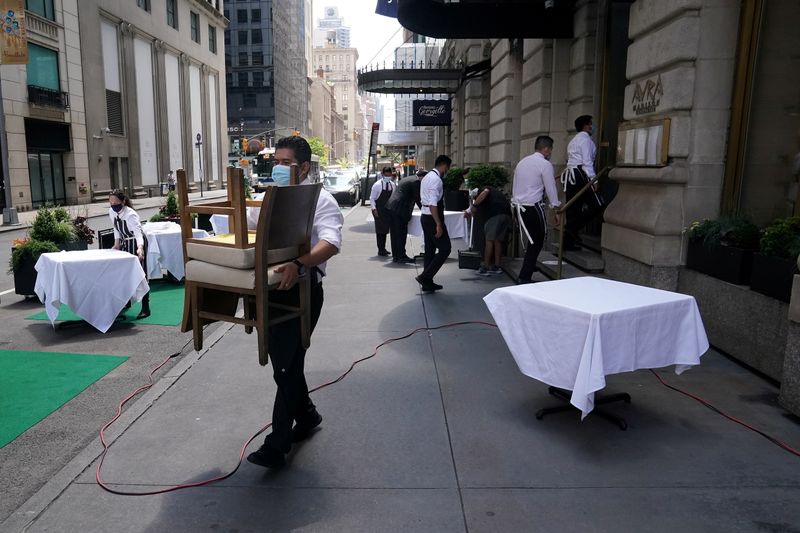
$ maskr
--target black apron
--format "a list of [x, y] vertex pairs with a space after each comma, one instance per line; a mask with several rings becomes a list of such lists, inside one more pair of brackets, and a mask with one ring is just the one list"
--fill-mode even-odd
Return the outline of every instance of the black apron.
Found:
[[391, 213], [386, 206], [393, 192], [390, 184], [383, 183], [383, 188], [375, 203], [375, 208], [378, 213], [378, 218], [375, 219], [375, 230], [377, 234], [388, 234], [390, 231], [390, 227]]

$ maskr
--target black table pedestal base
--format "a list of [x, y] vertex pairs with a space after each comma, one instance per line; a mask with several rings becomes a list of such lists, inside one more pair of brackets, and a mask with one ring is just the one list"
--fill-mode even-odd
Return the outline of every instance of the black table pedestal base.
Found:
[[[537, 420], [542, 420], [545, 415], [576, 410], [577, 408], [570, 404], [571, 391], [550, 386], [548, 390], [549, 394], [566, 402], [566, 405], [561, 405], [540, 409], [536, 414]], [[627, 403], [631, 403], [631, 396], [627, 393], [616, 393], [603, 396], [596, 396], [594, 402], [596, 406], [602, 405], [614, 402], [623, 401]], [[621, 430], [626, 430], [628, 426], [626, 421], [622, 418], [601, 409], [596, 408], [591, 411], [590, 415], [595, 415], [617, 424]]]

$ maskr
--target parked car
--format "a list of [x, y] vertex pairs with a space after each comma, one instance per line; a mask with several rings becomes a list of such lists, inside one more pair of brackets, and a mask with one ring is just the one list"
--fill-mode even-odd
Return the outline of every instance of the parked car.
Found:
[[323, 181], [323, 187], [334, 196], [338, 203], [353, 206], [357, 204], [361, 196], [360, 183], [360, 177], [358, 171], [354, 169], [339, 169], [341, 170], [327, 171]]

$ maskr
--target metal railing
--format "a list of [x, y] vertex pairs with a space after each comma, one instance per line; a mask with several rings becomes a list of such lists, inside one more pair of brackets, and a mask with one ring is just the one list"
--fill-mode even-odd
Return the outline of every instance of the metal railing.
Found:
[[554, 211], [559, 217], [559, 239], [558, 262], [556, 280], [562, 279], [564, 243], [564, 232], [566, 221], [566, 211], [587, 192], [599, 179], [603, 174], [608, 173], [614, 166], [606, 166], [591, 179], [568, 201], [563, 205]]
[[53, 90], [51, 89], [32, 85], [28, 85], [28, 99], [29, 103], [38, 106], [56, 108], [61, 110], [65, 110], [69, 109], [69, 96], [66, 92]]

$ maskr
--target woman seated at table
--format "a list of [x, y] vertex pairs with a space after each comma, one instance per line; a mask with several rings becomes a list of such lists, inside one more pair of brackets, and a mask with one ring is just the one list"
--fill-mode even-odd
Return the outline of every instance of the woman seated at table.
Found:
[[[109, 215], [112, 221], [115, 240], [113, 249], [125, 251], [138, 257], [146, 273], [144, 242], [144, 237], [139, 216], [136, 211], [132, 208], [130, 200], [124, 192], [117, 189], [109, 195], [110, 206]], [[143, 296], [141, 311], [137, 316], [137, 320], [150, 316], [149, 292]], [[130, 308], [130, 301], [126, 307]]]

